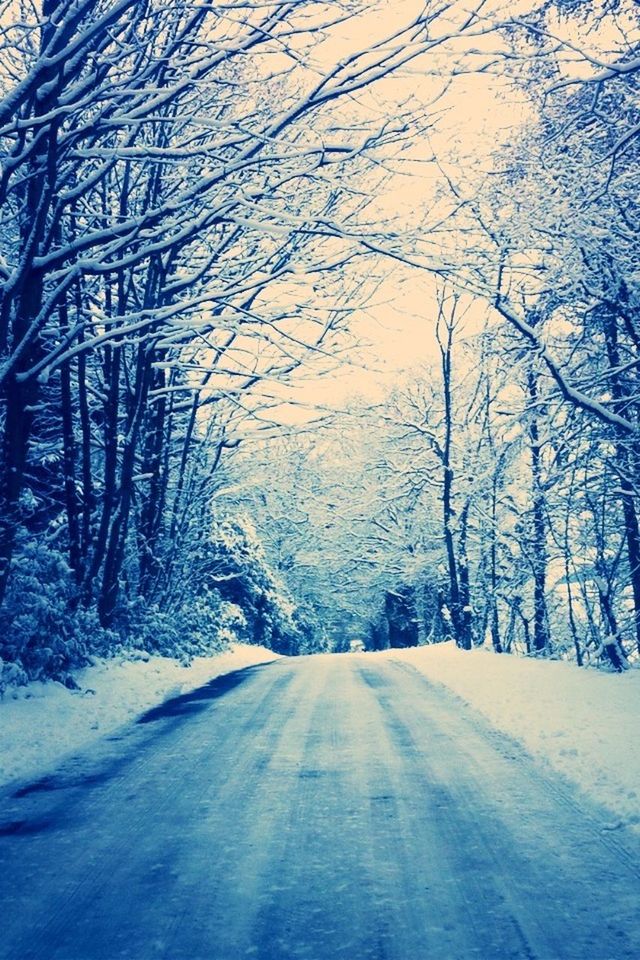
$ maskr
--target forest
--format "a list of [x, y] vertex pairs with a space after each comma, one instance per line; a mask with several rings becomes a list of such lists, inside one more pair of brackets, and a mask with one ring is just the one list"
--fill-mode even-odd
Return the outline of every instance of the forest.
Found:
[[[636, 188], [640, 150], [640, 14], [634, 0], [332, 0], [223, 0], [5, 0], [0, 6], [0, 686], [50, 677], [72, 686], [75, 667], [132, 648], [188, 659], [241, 640], [287, 654], [410, 646], [452, 639], [464, 651], [485, 644], [497, 653], [557, 657], [621, 672], [640, 657], [640, 207]], [[375, 325], [400, 295], [413, 306], [413, 361], [370, 393], [365, 385]], [[347, 377], [354, 390], [330, 394]]]

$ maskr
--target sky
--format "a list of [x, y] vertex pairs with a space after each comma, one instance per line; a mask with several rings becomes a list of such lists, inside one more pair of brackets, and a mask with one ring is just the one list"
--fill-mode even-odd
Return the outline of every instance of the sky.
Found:
[[[521, 98], [517, 101], [502, 77], [489, 73], [461, 74], [443, 96], [442, 57], [425, 59], [412, 63], [409, 68], [358, 95], [358, 108], [391, 116], [410, 97], [418, 115], [422, 109], [434, 122], [426, 135], [409, 128], [407, 136], [412, 146], [402, 145], [402, 163], [376, 200], [377, 210], [390, 217], [399, 211], [409, 219], [424, 209], [426, 219], [433, 219], [436, 202], [435, 193], [443, 178], [431, 159], [434, 153], [456, 180], [466, 168], [470, 182], [492, 166], [491, 156], [501, 143], [508, 143], [514, 129], [527, 115]], [[378, 403], [393, 387], [405, 382], [415, 368], [438, 360], [434, 333], [435, 289], [433, 277], [422, 271], [387, 261], [377, 265], [384, 277], [366, 310], [356, 311], [350, 326], [355, 339], [366, 345], [354, 352], [344, 366], [327, 377], [314, 377], [304, 370], [289, 392], [304, 406], [333, 406], [339, 408], [356, 395]], [[340, 42], [327, 43], [325, 53], [327, 61], [392, 29], [394, 24], [425, 5], [412, 0], [383, 4], [389, 14], [378, 8], [341, 31]], [[475, 45], [478, 50], [495, 49], [495, 41], [478, 38]], [[475, 311], [477, 324], [486, 312], [486, 305], [480, 302]], [[283, 414], [286, 421], [306, 416], [293, 410]], [[390, 160], [396, 160], [393, 146], [388, 155]]]
[[[532, 116], [532, 109], [503, 75], [502, 66], [479, 72], [465, 70], [455, 51], [445, 59], [439, 53], [413, 62], [408, 69], [357, 95], [353, 104], [347, 104], [343, 119], [348, 122], [350, 115], [394, 116], [409, 97], [417, 115], [422, 111], [430, 120], [428, 133], [409, 127], [406, 138], [412, 144], [398, 165], [395, 145], [388, 148], [387, 156], [397, 170], [376, 199], [377, 214], [391, 218], [397, 213], [419, 224], [422, 211], [426, 222], [433, 218], [439, 202], [435, 194], [442, 179], [432, 156], [463, 190], [475, 190], [495, 165], [495, 154], [517, 136], [519, 128]], [[365, 309], [355, 310], [350, 329], [360, 346], [326, 376], [319, 376], [305, 365], [285, 388], [268, 385], [271, 392], [293, 400], [295, 405], [269, 411], [269, 417], [288, 423], [303, 422], [328, 406], [339, 410], [355, 396], [378, 403], [390, 390], [408, 380], [416, 368], [438, 361], [434, 329], [435, 303], [433, 278], [423, 271], [395, 265], [390, 261], [376, 264], [383, 278]], [[320, 69], [388, 32], [411, 12], [420, 10], [424, 4], [415, 0], [390, 0], [372, 5], [368, 14], [337, 28], [315, 52]], [[553, 26], [571, 44], [597, 46], [589, 16], [583, 25]], [[495, 61], [496, 38], [477, 37], [473, 65]], [[516, 1], [505, 6], [502, 0], [488, 0], [483, 10], [500, 9], [513, 15], [533, 4]], [[477, 328], [487, 314], [487, 304], [479, 301], [471, 312], [471, 325]], [[579, 59], [584, 71], [584, 59], [568, 49], [567, 76], [577, 73], [572, 60]], [[449, 87], [442, 74], [457, 62], [460, 73]], [[611, 47], [619, 46], [619, 30], [614, 24], [610, 30]], [[608, 34], [600, 29], [598, 42], [606, 48]], [[462, 9], [455, 0], [451, 7]]]
[[[379, 204], [380, 209], [398, 210], [433, 209], [435, 192], [440, 176], [430, 157], [435, 154], [445, 170], [463, 187], [482, 182], [483, 176], [492, 170], [501, 147], [509, 145], [533, 113], [531, 106], [502, 75], [502, 67], [484, 72], [462, 72], [444, 95], [430, 106], [434, 96], [444, 89], [440, 67], [450, 67], [455, 57], [455, 52], [447, 58], [418, 60], [397, 77], [387, 79], [359, 97], [359, 103], [391, 112], [410, 95], [414, 103], [426, 106], [427, 114], [437, 119], [426, 136], [417, 135], [407, 155], [413, 160], [403, 168], [410, 174], [393, 178]], [[406, 381], [417, 367], [437, 361], [437, 346], [434, 335], [435, 291], [433, 278], [417, 270], [389, 265], [387, 274], [367, 310], [357, 312], [351, 325], [355, 338], [368, 344], [352, 356], [350, 364], [328, 376], [299, 379], [294, 392], [305, 403], [341, 407], [355, 394], [378, 402], [391, 388]], [[585, 75], [598, 69], [598, 60], [605, 62], [625, 47], [621, 38], [632, 33], [631, 20], [622, 13], [606, 21], [598, 17], [599, 0], [592, 0], [583, 19], [563, 21], [551, 16], [550, 27], [566, 45], [560, 70], [567, 78]], [[396, 0], [382, 4], [342, 33], [344, 51], [389, 30], [393, 23], [424, 5], [413, 0]], [[483, 7], [485, 13], [498, 10], [513, 17], [535, 5], [531, 0], [515, 0], [507, 5], [500, 0], [489, 0]], [[499, 45], [493, 37], [475, 40], [475, 64], [490, 62]], [[487, 304], [479, 301], [471, 311], [470, 324], [477, 329], [487, 315]], [[334, 43], [328, 45], [328, 55], [334, 56], [342, 49]]]

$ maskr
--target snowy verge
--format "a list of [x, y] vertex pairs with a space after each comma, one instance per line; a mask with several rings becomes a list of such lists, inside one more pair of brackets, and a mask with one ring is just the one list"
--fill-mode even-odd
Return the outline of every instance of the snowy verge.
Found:
[[277, 659], [278, 655], [263, 647], [239, 644], [226, 651], [210, 657], [197, 657], [187, 668], [171, 658], [156, 656], [134, 660], [117, 658], [98, 661], [95, 665], [76, 672], [74, 676], [81, 689], [72, 692], [59, 683], [32, 682], [26, 686], [8, 689], [0, 703], [0, 784], [19, 778], [35, 778], [67, 755], [113, 731], [149, 708], [204, 684], [217, 676], [253, 665]]
[[580, 668], [564, 662], [528, 659], [506, 655], [497, 655], [487, 650], [461, 651], [451, 642], [426, 647], [387, 651], [377, 655], [409, 663], [431, 680], [441, 683], [485, 716], [493, 726], [519, 740], [534, 757], [550, 765], [614, 815], [608, 828], [628, 826], [640, 834], [640, 752], [635, 741], [640, 727], [640, 670], [633, 669], [621, 675]]

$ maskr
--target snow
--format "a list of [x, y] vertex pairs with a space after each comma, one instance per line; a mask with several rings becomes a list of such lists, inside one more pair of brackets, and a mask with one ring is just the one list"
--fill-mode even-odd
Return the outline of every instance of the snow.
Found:
[[[640, 727], [640, 670], [631, 669], [621, 676], [562, 662], [496, 655], [484, 649], [465, 652], [448, 643], [416, 648], [354, 655], [403, 661], [446, 688], [484, 715], [494, 727], [518, 740], [540, 762], [558, 772], [611, 814], [605, 825], [610, 829], [627, 826], [640, 833], [640, 752], [635, 743], [635, 733]], [[76, 674], [81, 689], [73, 692], [56, 683], [36, 683], [8, 690], [0, 704], [0, 784], [18, 778], [35, 778], [67, 756], [102, 738], [156, 704], [201, 685], [222, 674], [277, 658], [274, 653], [261, 647], [237, 645], [223, 654], [195, 659], [189, 668], [165, 657], [105, 660]]]
[[497, 655], [486, 649], [464, 652], [450, 642], [423, 647], [388, 651], [374, 655], [407, 662], [431, 680], [442, 684], [485, 716], [494, 727], [520, 741], [532, 756], [561, 774], [613, 816], [606, 826], [611, 829], [627, 826], [640, 834], [640, 752], [635, 738], [640, 725], [640, 671], [632, 669], [620, 675], [593, 669], [581, 669], [570, 663]]
[[211, 657], [196, 657], [188, 667], [170, 658], [157, 656], [138, 656], [137, 660], [121, 659], [102, 660], [74, 674], [80, 690], [72, 691], [57, 683], [34, 682], [24, 687], [9, 688], [0, 702], [0, 784], [18, 778], [35, 778], [62, 759], [119, 728], [149, 708], [204, 684], [217, 676], [252, 665], [277, 659], [278, 655], [260, 646], [236, 644], [227, 651]]

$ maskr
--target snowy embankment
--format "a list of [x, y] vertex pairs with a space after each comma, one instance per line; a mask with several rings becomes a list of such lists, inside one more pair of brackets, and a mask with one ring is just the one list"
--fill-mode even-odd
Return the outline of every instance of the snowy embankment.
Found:
[[484, 715], [495, 727], [520, 741], [532, 755], [554, 768], [612, 814], [608, 828], [629, 826], [640, 833], [640, 751], [635, 740], [640, 726], [640, 670], [633, 669], [621, 675], [580, 668], [568, 663], [496, 655], [487, 650], [461, 651], [450, 642], [421, 648], [387, 651], [379, 655], [408, 662], [431, 680], [441, 683]]
[[80, 689], [72, 692], [59, 683], [32, 682], [28, 686], [8, 689], [0, 703], [0, 784], [16, 778], [36, 777], [67, 755], [113, 731], [149, 708], [204, 684], [218, 676], [242, 668], [276, 659], [278, 655], [262, 647], [239, 644], [216, 656], [195, 658], [187, 668], [171, 658], [157, 656], [134, 660], [118, 659], [103, 660], [76, 673], [75, 677]]

